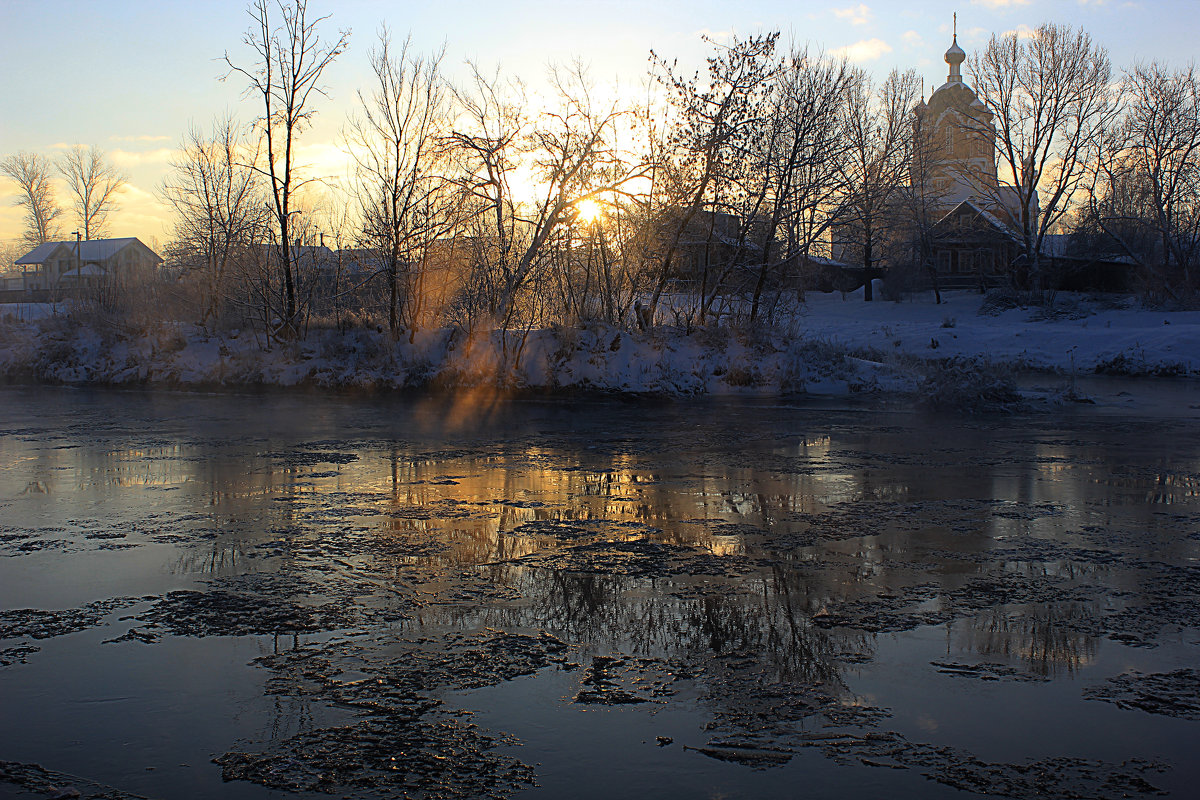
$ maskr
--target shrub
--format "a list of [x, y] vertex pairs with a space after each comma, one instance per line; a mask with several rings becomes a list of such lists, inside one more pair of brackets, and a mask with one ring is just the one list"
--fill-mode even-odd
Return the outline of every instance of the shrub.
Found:
[[1110, 358], [1097, 362], [1093, 370], [1096, 374], [1128, 376], [1178, 377], [1187, 375], [1189, 371], [1185, 364], [1178, 362], [1170, 362], [1154, 364], [1147, 362], [1143, 352], [1139, 350], [1133, 353], [1122, 352]]
[[947, 409], [973, 412], [988, 411], [1015, 411], [1024, 403], [1009, 372], [984, 359], [956, 357], [938, 362], [922, 381], [918, 388], [919, 403], [929, 408], [943, 410]]
[[739, 366], [736, 366], [729, 369], [724, 376], [725, 383], [730, 386], [750, 387], [755, 385], [759, 382], [759, 378], [754, 370]]
[[989, 290], [983, 299], [980, 309], [979, 314], [997, 315], [1005, 311], [1021, 307], [1020, 297], [1017, 292], [1011, 289], [1004, 288]]

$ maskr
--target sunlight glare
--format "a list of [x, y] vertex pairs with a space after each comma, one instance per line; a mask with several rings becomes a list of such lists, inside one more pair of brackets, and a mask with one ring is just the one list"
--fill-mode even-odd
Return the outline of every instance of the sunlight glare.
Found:
[[603, 209], [599, 203], [589, 198], [576, 203], [577, 220], [585, 225], [589, 225], [597, 222], [603, 213]]

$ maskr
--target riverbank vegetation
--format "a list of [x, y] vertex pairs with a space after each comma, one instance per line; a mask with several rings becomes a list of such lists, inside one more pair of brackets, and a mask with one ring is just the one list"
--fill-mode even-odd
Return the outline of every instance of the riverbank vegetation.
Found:
[[[687, 394], [720, 391], [796, 392], [834, 378], [842, 387], [912, 389], [928, 376], [923, 365], [961, 356], [1068, 372], [1105, 363], [1132, 371], [1190, 373], [1186, 355], [1122, 340], [1083, 364], [1078, 330], [1036, 357], [994, 346], [1029, 316], [1070, 317], [1080, 301], [1059, 292], [1071, 281], [1051, 232], [1080, 252], [1123, 265], [1125, 287], [1151, 314], [1194, 307], [1200, 278], [1200, 81], [1191, 69], [1139, 64], [1118, 80], [1105, 50], [1082, 31], [1047, 23], [1029, 36], [997, 35], [969, 62], [982, 103], [998, 122], [988, 130], [1012, 186], [1043, 188], [1039, 217], [1021, 233], [1021, 254], [983, 303], [1001, 311], [965, 351], [958, 340], [985, 291], [936, 312], [942, 330], [893, 336], [910, 306], [942, 305], [949, 287], [929, 262], [931, 188], [912, 178], [929, 145], [912, 109], [923, 97], [916, 72], [894, 72], [879, 81], [844, 57], [784, 42], [774, 33], [711, 42], [706, 68], [690, 74], [665, 54], [653, 53], [640, 100], [599, 86], [579, 64], [552, 68], [549, 94], [533, 94], [517, 76], [473, 65], [468, 80], [453, 83], [443, 75], [442, 55], [382, 30], [368, 51], [374, 82], [360, 89], [341, 144], [353, 167], [343, 176], [321, 174], [295, 157], [315, 113], [325, 113], [324, 73], [346, 55], [351, 36], [299, 1], [254, 1], [243, 48], [224, 53], [228, 82], [259, 106], [249, 123], [225, 117], [186, 132], [159, 194], [175, 210], [175, 230], [159, 275], [106, 275], [63, 291], [48, 316], [3, 327], [4, 375], [63, 381], [425, 386], [478, 383]], [[31, 240], [52, 238], [57, 210], [35, 173], [50, 162], [22, 155], [2, 165], [26, 178]], [[821, 327], [827, 297], [900, 300], [894, 311], [837, 313], [842, 329]], [[1029, 108], [1075, 123], [1039, 127], [1022, 116]], [[1067, 62], [1080, 67], [1064, 76], [1037, 72]], [[859, 317], [875, 327], [859, 335]]]

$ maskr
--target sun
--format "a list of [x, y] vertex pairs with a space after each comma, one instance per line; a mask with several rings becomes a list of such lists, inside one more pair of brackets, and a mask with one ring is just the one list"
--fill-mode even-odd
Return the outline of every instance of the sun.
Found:
[[599, 220], [603, 213], [603, 209], [601, 205], [591, 198], [580, 201], [574, 205], [577, 213], [577, 220], [585, 225], [589, 225]]

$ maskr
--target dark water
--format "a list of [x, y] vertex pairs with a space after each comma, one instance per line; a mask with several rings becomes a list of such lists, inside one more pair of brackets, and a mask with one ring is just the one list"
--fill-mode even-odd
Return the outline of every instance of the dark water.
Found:
[[1200, 772], [1200, 427], [1193, 419], [1072, 411], [1023, 417], [967, 418], [769, 402], [502, 402], [484, 395], [426, 400], [267, 395], [213, 395], [8, 388], [0, 391], [0, 754], [0, 796], [44, 796], [46, 785], [170, 798], [332, 796], [709, 797], [1054, 797], [1193, 796]]

